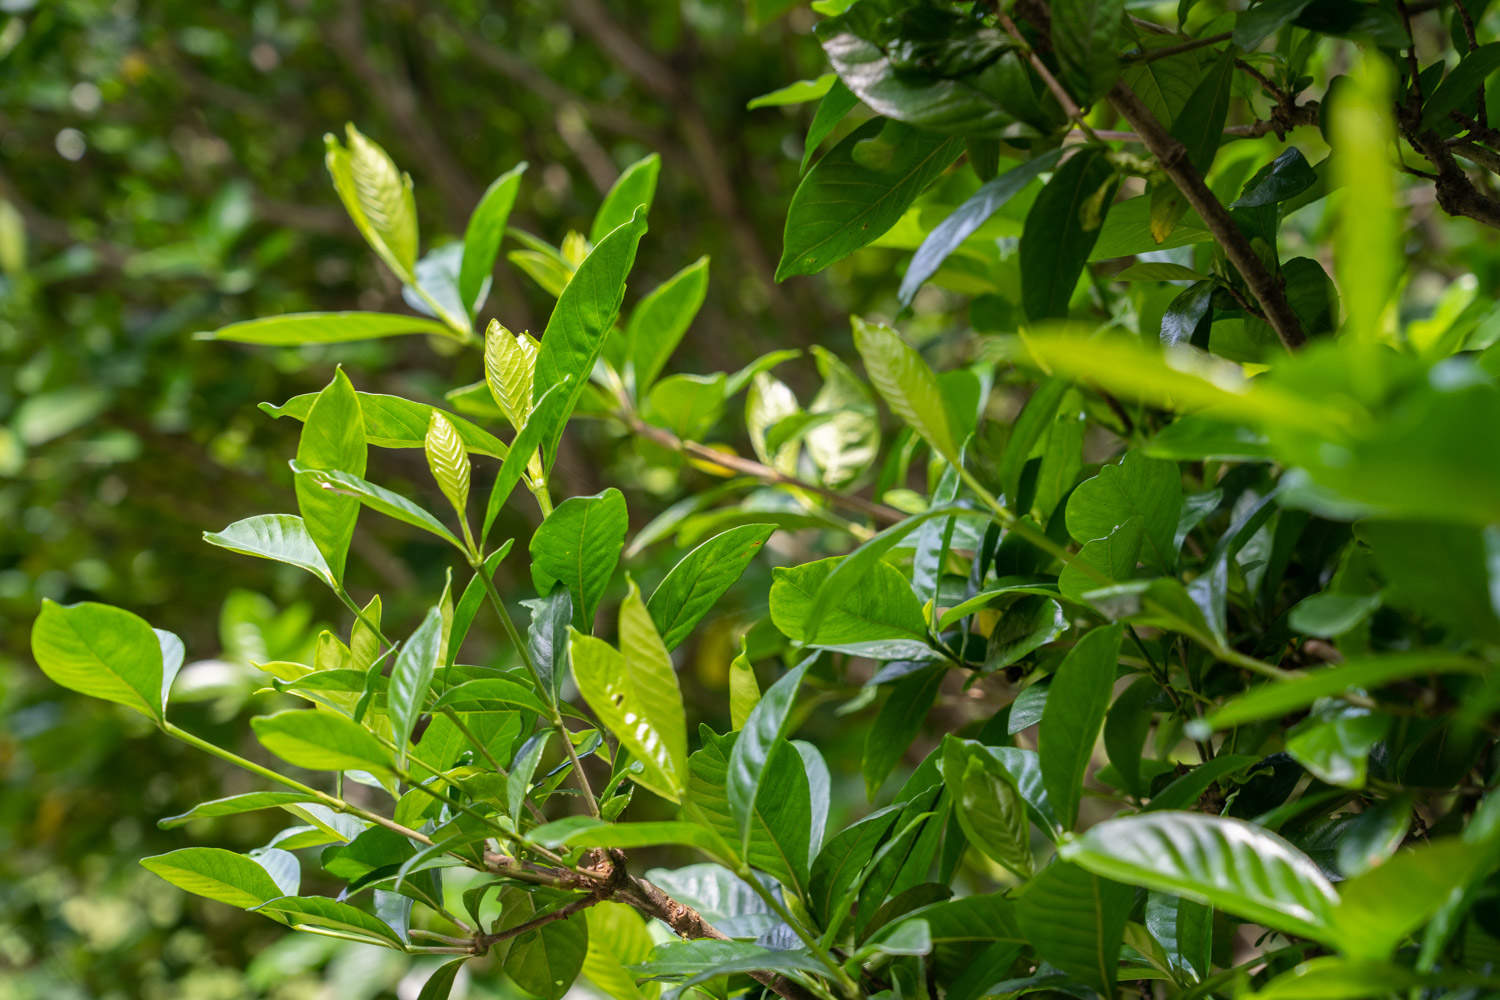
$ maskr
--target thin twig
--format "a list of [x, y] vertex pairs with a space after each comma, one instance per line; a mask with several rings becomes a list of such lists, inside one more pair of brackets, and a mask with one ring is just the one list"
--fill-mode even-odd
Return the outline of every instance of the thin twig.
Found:
[[997, 10], [995, 16], [999, 24], [1024, 52], [1029, 62], [1067, 115], [1093, 141], [1099, 141], [1098, 137], [1086, 121], [1080, 108], [1067, 91], [1051, 72], [1032, 47], [1027, 42], [1011, 18], [1001, 10]]
[[1179, 44], [1153, 49], [1143, 49], [1136, 53], [1128, 53], [1123, 60], [1127, 62], [1146, 63], [1217, 44], [1230, 39], [1233, 32], [1224, 32], [1216, 35], [1187, 41]]

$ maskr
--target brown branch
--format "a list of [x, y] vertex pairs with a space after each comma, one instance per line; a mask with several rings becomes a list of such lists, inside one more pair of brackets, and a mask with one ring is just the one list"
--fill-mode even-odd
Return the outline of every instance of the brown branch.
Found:
[[492, 934], [478, 934], [473, 938], [471, 950], [475, 954], [485, 954], [494, 944], [513, 938], [518, 937], [552, 923], [566, 919], [605, 900], [601, 895], [591, 894], [533, 919]]
[[1294, 350], [1305, 344], [1306, 336], [1300, 320], [1291, 308], [1280, 282], [1264, 265], [1223, 205], [1207, 186], [1202, 177], [1190, 162], [1186, 147], [1168, 132], [1128, 86], [1121, 81], [1110, 91], [1110, 101], [1131, 126], [1213, 235], [1254, 295], [1265, 317], [1287, 350]]
[[645, 422], [631, 410], [618, 414], [633, 434], [653, 441], [668, 449], [760, 480], [769, 485], [783, 485], [806, 491], [879, 522], [893, 524], [904, 520], [907, 515], [895, 508], [808, 482], [757, 461], [709, 447], [698, 442], [680, 438], [669, 430]]
[[1216, 44], [1232, 38], [1232, 32], [1224, 32], [1219, 34], [1191, 40], [1179, 44], [1153, 49], [1140, 49], [1139, 54], [1131, 53], [1126, 55], [1123, 61], [1143, 63], [1154, 61]]
[[1031, 66], [1070, 119], [1092, 140], [1098, 141], [1098, 136], [1085, 120], [1082, 110], [1067, 91], [1050, 71], [1033, 48], [1027, 42], [1011, 18], [1001, 10], [997, 10], [995, 14], [997, 21], [1010, 37], [1023, 49]]

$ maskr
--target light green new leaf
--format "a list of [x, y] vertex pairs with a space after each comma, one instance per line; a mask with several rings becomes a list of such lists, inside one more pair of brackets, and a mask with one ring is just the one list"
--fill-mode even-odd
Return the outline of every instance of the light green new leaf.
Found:
[[1102, 467], [1097, 475], [1079, 485], [1069, 498], [1066, 509], [1066, 520], [1069, 533], [1080, 543], [1109, 537], [1117, 528], [1133, 518], [1139, 518], [1142, 526], [1142, 558], [1148, 567], [1160, 572], [1168, 572], [1177, 564], [1175, 534], [1182, 505], [1181, 473], [1176, 464], [1168, 461], [1148, 458], [1137, 452], [1129, 452], [1119, 463]]
[[760, 699], [760, 691], [753, 666], [743, 646], [741, 652], [735, 656], [731, 663], [729, 680], [731, 723], [733, 730], [737, 731], [743, 728], [751, 712]]
[[[543, 423], [539, 430], [545, 466], [550, 467], [562, 430], [576, 406], [622, 305], [626, 280], [635, 259], [637, 247], [647, 228], [644, 210], [637, 210], [632, 220], [608, 233], [586, 257], [560, 295], [544, 332], [535, 365], [533, 419]], [[562, 397], [555, 407], [541, 408], [541, 395], [559, 384]]]
[[625, 904], [604, 901], [585, 910], [589, 933], [589, 943], [583, 966], [583, 975], [596, 987], [613, 1000], [655, 1000], [661, 988], [654, 983], [636, 984], [635, 977], [628, 968], [646, 960], [654, 946], [644, 918]]
[[[358, 392], [367, 444], [384, 448], [423, 448], [432, 412], [439, 412], [454, 425], [469, 452], [504, 459], [509, 451], [503, 442], [471, 421], [428, 405], [392, 395]], [[316, 394], [301, 394], [280, 405], [261, 403], [260, 408], [275, 418], [286, 416], [305, 421], [315, 399]]]
[[1189, 812], [1162, 811], [1109, 819], [1059, 848], [1062, 857], [1107, 878], [1190, 898], [1267, 927], [1333, 943], [1332, 913], [1339, 900], [1330, 883], [1310, 858], [1282, 838], [1260, 827], [1244, 821]]
[[801, 80], [753, 98], [746, 105], [746, 110], [754, 110], [764, 107], [778, 107], [806, 103], [820, 99], [830, 90], [837, 79], [837, 74], [827, 73], [813, 79]]
[[632, 780], [671, 801], [679, 802], [687, 781], [686, 719], [676, 674], [636, 590], [632, 590], [621, 610], [621, 638], [623, 654], [602, 641], [575, 631], [571, 632], [570, 657], [575, 682], [592, 711], [641, 765], [641, 770], [632, 774]]
[[625, 823], [609, 823], [586, 816], [570, 816], [535, 828], [529, 835], [530, 841], [551, 848], [597, 847], [628, 848], [674, 845], [694, 847], [720, 860], [725, 860], [726, 844], [708, 829], [696, 823], [673, 821], [656, 821]]
[[775, 529], [775, 525], [749, 524], [730, 529], [700, 544], [674, 566], [652, 594], [647, 606], [667, 648], [675, 649], [741, 575]]
[[201, 803], [185, 812], [160, 819], [157, 824], [160, 829], [172, 829], [198, 819], [234, 815], [292, 804], [319, 801], [315, 796], [300, 792], [263, 791], [238, 794]]
[[1385, 336], [1387, 311], [1403, 270], [1402, 235], [1404, 223], [1397, 199], [1397, 173], [1384, 154], [1397, 140], [1393, 116], [1392, 73], [1384, 59], [1373, 54], [1360, 59], [1335, 94], [1330, 122], [1335, 182], [1345, 190], [1336, 232], [1335, 259], [1338, 286], [1344, 307], [1346, 332], [1359, 343], [1377, 343]]
[[247, 856], [228, 850], [204, 847], [190, 847], [142, 859], [140, 865], [175, 886], [193, 894], [242, 908], [255, 907], [285, 894], [266, 868]]
[[[338, 586], [323, 556], [307, 531], [300, 517], [286, 514], [254, 515], [233, 523], [220, 532], [204, 533], [204, 540], [214, 545], [243, 554], [285, 563], [305, 570], [332, 587]], [[319, 472], [310, 474], [319, 477], [340, 475], [334, 473]]]
[[452, 505], [460, 520], [465, 521], [470, 487], [471, 470], [469, 458], [462, 441], [452, 423], [438, 411], [433, 410], [425, 440], [425, 452], [429, 468], [440, 489]]
[[163, 647], [149, 623], [127, 611], [107, 605], [88, 602], [65, 606], [46, 598], [31, 631], [31, 650], [38, 665], [51, 680], [70, 690], [128, 706], [159, 723], [163, 720], [166, 699]]
[[1022, 932], [1043, 959], [1097, 989], [1101, 996], [1113, 997], [1120, 949], [1133, 895], [1131, 888], [1057, 858], [1029, 884], [1017, 902], [1016, 917]]
[[418, 250], [417, 216], [410, 177], [402, 173], [382, 148], [349, 124], [346, 128], [348, 148], [341, 146], [332, 134], [325, 135], [326, 164], [338, 194], [352, 220], [376, 254], [405, 282], [411, 283]]
[[703, 256], [656, 288], [636, 305], [625, 328], [626, 356], [637, 394], [643, 394], [651, 385], [682, 338], [704, 301], [708, 285], [709, 257]]
[[485, 382], [495, 403], [513, 426], [519, 429], [525, 425], [533, 407], [534, 370], [540, 344], [529, 333], [515, 334], [496, 320], [492, 320], [486, 331], [484, 352]]
[[[296, 457], [300, 467], [321, 470], [337, 470], [361, 477], [366, 471], [367, 452], [362, 415], [358, 396], [346, 375], [339, 369], [332, 380], [317, 396], [303, 424]], [[304, 527], [323, 556], [335, 582], [342, 583], [348, 550], [361, 506], [357, 499], [322, 489], [307, 478], [298, 476], [293, 483]]]
[[516, 199], [522, 175], [529, 164], [522, 162], [493, 181], [471, 214], [465, 231], [458, 287], [461, 301], [470, 314], [477, 312], [486, 280], [490, 278], [510, 213]]
[[1038, 745], [1043, 781], [1049, 798], [1064, 829], [1071, 829], [1076, 821], [1085, 772], [1105, 718], [1117, 672], [1122, 631], [1121, 625], [1091, 629], [1071, 650], [1057, 670], [1049, 690], [1038, 734]]
[[371, 943], [405, 951], [405, 943], [396, 930], [382, 920], [350, 904], [323, 897], [282, 896], [257, 907], [257, 912], [283, 919], [295, 929], [330, 932], [335, 936], [353, 936]]
[[306, 477], [317, 487], [355, 497], [362, 503], [379, 513], [427, 531], [443, 539], [463, 552], [464, 546], [454, 534], [433, 515], [401, 495], [356, 476], [337, 471], [304, 469], [295, 461], [290, 466], [299, 478]]
[[270, 751], [292, 765], [312, 770], [364, 770], [379, 774], [391, 772], [390, 754], [371, 733], [343, 716], [321, 710], [293, 710], [252, 718], [251, 725], [258, 740]]
[[940, 455], [954, 465], [958, 464], [956, 445], [936, 375], [919, 354], [905, 342], [895, 330], [882, 324], [868, 323], [858, 317], [852, 317], [854, 342], [872, 382], [893, 412], [912, 428]]
[[944, 782], [955, 803], [955, 813], [967, 839], [983, 853], [1021, 878], [1029, 879], [1033, 872], [1030, 829], [1025, 806], [1014, 778], [996, 758], [975, 742], [958, 739], [950, 735], [943, 740], [942, 759]]
[[904, 575], [888, 563], [878, 561], [856, 586], [836, 595], [836, 601], [823, 616], [815, 632], [808, 631], [808, 616], [815, 597], [842, 557], [834, 557], [792, 567], [774, 569], [769, 609], [773, 624], [788, 638], [810, 645], [874, 655], [890, 659], [931, 655], [926, 622], [921, 603]]
[[618, 563], [628, 525], [628, 516], [624, 499], [619, 490], [611, 487], [601, 493], [586, 497], [572, 497], [558, 505], [534, 533], [530, 543], [531, 575], [538, 594], [547, 594], [558, 581], [567, 587], [573, 599], [574, 624], [582, 633], [592, 631], [595, 612]]
[[196, 333], [195, 338], [270, 346], [340, 343], [408, 334], [426, 334], [454, 337], [454, 331], [442, 323], [423, 317], [372, 312], [350, 311], [340, 312], [293, 313], [233, 323], [216, 330]]
[[785, 223], [783, 254], [774, 277], [778, 281], [797, 275], [816, 273], [877, 239], [898, 222], [908, 207], [963, 151], [963, 140], [926, 132], [900, 122], [877, 118], [861, 126], [841, 141], [804, 176], [792, 198]]
[[589, 230], [589, 242], [596, 244], [616, 228], [631, 221], [638, 209], [647, 214], [653, 202], [661, 165], [660, 154], [651, 153], [623, 170], [601, 203]]
[[391, 672], [387, 694], [389, 714], [392, 726], [392, 739], [404, 759], [408, 740], [418, 719], [425, 709], [425, 701], [445, 646], [443, 639], [443, 617], [440, 607], [434, 606], [429, 610], [416, 630], [400, 649]]

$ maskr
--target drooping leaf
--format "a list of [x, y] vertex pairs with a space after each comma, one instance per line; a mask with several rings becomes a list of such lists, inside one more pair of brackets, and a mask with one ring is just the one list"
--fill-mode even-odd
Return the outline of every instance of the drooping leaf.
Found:
[[788, 208], [782, 257], [775, 276], [778, 282], [792, 276], [816, 273], [880, 237], [895, 224], [920, 193], [959, 156], [963, 149], [962, 140], [923, 132], [900, 122], [878, 119], [865, 124], [845, 138], [803, 177]]
[[1328, 942], [1332, 941], [1332, 912], [1339, 899], [1330, 884], [1311, 859], [1274, 833], [1244, 821], [1194, 813], [1164, 811], [1109, 819], [1059, 848], [1062, 857], [1104, 877], [1200, 901], [1264, 926]]
[[866, 738], [861, 759], [861, 769], [867, 797], [873, 801], [880, 788], [916, 738], [936, 698], [946, 670], [941, 666], [918, 671], [904, 677], [893, 685]]
[[331, 931], [337, 936], [353, 936], [358, 939], [404, 951], [405, 943], [400, 934], [386, 922], [350, 904], [323, 897], [281, 896], [257, 907], [257, 912], [282, 919], [297, 929]]
[[148, 623], [128, 611], [99, 603], [88, 602], [64, 606], [46, 598], [31, 631], [31, 651], [38, 665], [51, 680], [71, 690], [127, 706], [160, 723], [164, 717], [165, 703], [163, 651], [156, 634]]
[[390, 754], [370, 732], [341, 715], [321, 710], [288, 710], [268, 716], [259, 716], [251, 719], [251, 726], [262, 745], [288, 763], [311, 770], [363, 770], [375, 773], [390, 773], [391, 767]]
[[[429, 405], [391, 395], [359, 392], [358, 397], [368, 444], [384, 448], [423, 448], [432, 412], [438, 409]], [[469, 452], [504, 459], [508, 450], [500, 440], [470, 421], [446, 411], [440, 411], [456, 429]], [[317, 394], [303, 394], [292, 398], [280, 405], [261, 403], [260, 408], [274, 417], [288, 416], [305, 421]]]
[[426, 980], [417, 996], [417, 1000], [449, 1000], [459, 972], [469, 959], [462, 957], [448, 962], [438, 967]]
[[1055, 0], [1051, 8], [1051, 39], [1072, 97], [1081, 105], [1087, 107], [1109, 90], [1119, 73], [1119, 49], [1125, 22], [1125, 0]]
[[675, 649], [742, 574], [745, 568], [775, 530], [773, 525], [750, 524], [734, 528], [713, 537], [696, 547], [673, 568], [653, 592], [647, 606], [667, 648]]
[[1223, 130], [1227, 116], [1235, 68], [1231, 53], [1227, 51], [1206, 70], [1170, 129], [1171, 135], [1187, 149], [1189, 162], [1201, 174], [1206, 174], [1212, 165], [1223, 138]]
[[315, 797], [301, 792], [262, 791], [237, 794], [201, 803], [186, 812], [160, 819], [157, 824], [161, 829], [172, 829], [199, 819], [242, 814], [248, 812], [278, 807], [289, 804], [320, 801]]
[[247, 856], [223, 849], [206, 847], [190, 847], [142, 859], [140, 865], [173, 885], [188, 892], [223, 903], [248, 909], [285, 895], [266, 868]]
[[1066, 316], [1070, 300], [1110, 209], [1117, 181], [1116, 172], [1102, 149], [1089, 147], [1075, 154], [1052, 175], [1027, 214], [1020, 245], [1022, 299], [1026, 316], [1034, 322]]
[[[405, 497], [360, 477], [339, 471], [305, 469], [296, 461], [290, 464], [299, 479], [305, 478], [317, 488], [350, 496], [376, 512], [429, 532], [461, 550], [465, 546], [445, 525], [432, 514]], [[297, 525], [288, 529], [289, 541], [282, 546], [285, 551], [295, 554], [297, 550], [293, 545], [296, 529], [302, 526], [299, 518]], [[221, 535], [228, 536], [230, 531], [246, 523], [242, 521], [225, 530]], [[265, 518], [286, 518], [290, 515], [264, 515]], [[223, 544], [212, 537], [204, 536], [213, 543]], [[290, 558], [281, 558], [277, 561], [292, 562]], [[317, 572], [309, 566], [302, 566], [312, 572]], [[266, 558], [279, 558], [268, 554]], [[247, 554], [262, 554], [256, 551]]]
[[628, 967], [645, 961], [653, 945], [644, 918], [623, 903], [603, 902], [585, 910], [589, 933], [588, 946], [582, 969], [583, 975], [596, 987], [615, 1000], [654, 1000], [660, 988], [650, 983], [638, 985]]
[[[306, 570], [331, 587], [337, 586], [325, 560], [308, 533], [300, 517], [286, 514], [254, 515], [233, 523], [221, 531], [204, 534], [204, 541], [231, 551], [284, 563]], [[308, 474], [317, 477], [338, 475], [333, 473], [319, 472]]]
[[[366, 468], [367, 456], [363, 419], [357, 394], [346, 375], [339, 369], [330, 383], [318, 394], [304, 422], [297, 450], [297, 461], [303, 467], [321, 470], [337, 470], [363, 477]], [[300, 475], [294, 481], [299, 510], [305, 529], [323, 556], [334, 580], [342, 584], [346, 559], [360, 507], [358, 499], [324, 490]]]
[[1082, 637], [1059, 666], [1050, 687], [1039, 730], [1038, 747], [1044, 785], [1060, 822], [1068, 830], [1076, 822], [1085, 771], [1100, 733], [1110, 701], [1117, 670], [1122, 629], [1117, 626], [1094, 628]]
[[574, 612], [573, 625], [581, 631], [591, 632], [595, 611], [612, 577], [621, 552], [628, 521], [624, 498], [620, 491], [612, 487], [594, 496], [571, 498], [558, 505], [531, 537], [532, 579], [538, 593], [549, 593], [555, 583], [562, 583], [572, 595]]
[[1211, 965], [1212, 935], [1212, 909], [1200, 903], [1159, 892], [1149, 892], [1146, 899], [1144, 921], [1147, 930], [1161, 947], [1172, 969], [1183, 974], [1191, 981], [1201, 981], [1208, 976]]

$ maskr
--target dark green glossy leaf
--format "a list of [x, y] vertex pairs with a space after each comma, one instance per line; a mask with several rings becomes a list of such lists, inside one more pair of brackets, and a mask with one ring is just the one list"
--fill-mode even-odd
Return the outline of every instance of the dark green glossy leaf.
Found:
[[1041, 957], [1107, 996], [1114, 995], [1118, 958], [1132, 898], [1131, 888], [1057, 859], [1032, 880], [1018, 900], [1016, 915], [1022, 931]]
[[1082, 106], [1088, 106], [1109, 90], [1119, 73], [1118, 53], [1125, 24], [1125, 0], [1055, 0], [1051, 6], [1051, 39], [1071, 96]]
[[1117, 625], [1094, 629], [1083, 636], [1059, 666], [1050, 687], [1038, 734], [1038, 748], [1044, 785], [1064, 830], [1075, 825], [1085, 772], [1104, 721], [1117, 671], [1122, 629]]
[[1118, 177], [1103, 150], [1090, 146], [1078, 152], [1057, 170], [1038, 196], [1027, 215], [1021, 239], [1020, 260], [1023, 307], [1028, 318], [1034, 322], [1066, 316], [1071, 296], [1098, 237], [1112, 201]]

